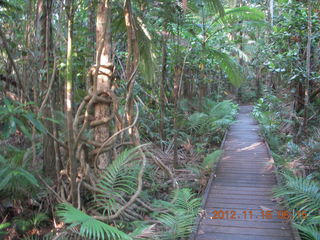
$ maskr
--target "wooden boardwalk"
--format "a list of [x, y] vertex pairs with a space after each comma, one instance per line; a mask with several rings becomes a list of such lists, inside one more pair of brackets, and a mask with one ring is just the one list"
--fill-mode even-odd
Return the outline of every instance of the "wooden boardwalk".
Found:
[[252, 107], [248, 106], [241, 106], [239, 115], [236, 123], [232, 125], [227, 135], [223, 149], [224, 153], [219, 162], [217, 167], [215, 176], [205, 196], [205, 201], [204, 208], [207, 214], [200, 222], [195, 233], [192, 238], [198, 240], [290, 240], [295, 239], [285, 214], [289, 212], [279, 207], [272, 197], [272, 189], [276, 184], [276, 178], [273, 172], [273, 167], [265, 144], [258, 134], [259, 127], [254, 119], [250, 115]]

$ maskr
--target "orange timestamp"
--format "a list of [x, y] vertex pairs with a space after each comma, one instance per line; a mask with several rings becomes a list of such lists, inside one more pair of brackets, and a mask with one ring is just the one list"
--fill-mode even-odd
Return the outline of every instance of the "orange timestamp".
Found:
[[300, 211], [294, 212], [294, 213], [287, 210], [277, 210], [269, 211], [263, 210], [259, 211], [255, 210], [237, 210], [239, 211], [233, 210], [216, 210], [212, 211], [213, 216], [209, 218], [215, 220], [221, 219], [219, 220], [225, 220], [229, 219], [234, 220], [244, 220], [265, 219], [276, 219], [287, 220], [292, 219], [293, 216], [297, 216], [298, 218], [307, 219], [308, 216], [307, 211]]

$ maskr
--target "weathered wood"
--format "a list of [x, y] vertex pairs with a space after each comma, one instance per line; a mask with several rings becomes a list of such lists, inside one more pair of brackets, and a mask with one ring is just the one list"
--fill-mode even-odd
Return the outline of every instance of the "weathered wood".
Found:
[[[284, 211], [283, 207], [279, 206], [272, 196], [272, 189], [276, 186], [277, 182], [274, 172], [273, 162], [269, 155], [265, 142], [261, 138], [258, 133], [259, 127], [254, 119], [250, 115], [252, 107], [248, 106], [241, 106], [237, 122], [232, 125], [225, 140], [223, 156], [221, 158], [206, 195], [203, 207], [206, 213], [200, 222], [193, 239], [200, 240], [288, 240], [294, 239], [288, 220], [282, 219], [278, 212]], [[233, 213], [232, 219], [230, 214]]]

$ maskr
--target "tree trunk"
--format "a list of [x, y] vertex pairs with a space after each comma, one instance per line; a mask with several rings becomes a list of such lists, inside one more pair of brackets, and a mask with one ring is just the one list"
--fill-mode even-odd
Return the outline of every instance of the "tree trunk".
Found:
[[[127, 48], [128, 54], [126, 66], [127, 93], [126, 100], [126, 105], [125, 107], [128, 126], [132, 125], [134, 120], [134, 107], [133, 90], [135, 82], [135, 78], [137, 71], [139, 60], [139, 51], [138, 40], [136, 34], [136, 28], [135, 23], [133, 18], [131, 2], [130, 0], [125, 0], [125, 21], [127, 32]], [[133, 143], [136, 145], [140, 145], [137, 137], [137, 131], [136, 127], [130, 127], [129, 130], [129, 134]]]
[[72, 203], [76, 208], [77, 200], [77, 188], [76, 184], [77, 170], [77, 165], [75, 157], [74, 137], [73, 130], [73, 113], [72, 108], [73, 102], [72, 89], [73, 81], [72, 66], [73, 64], [72, 59], [73, 45], [72, 47], [73, 33], [73, 23], [74, 19], [73, 0], [68, 0], [66, 5], [67, 17], [68, 28], [67, 30], [68, 34], [67, 39], [67, 55], [66, 74], [65, 97], [66, 108], [67, 126], [68, 148], [68, 164], [70, 168], [71, 192]]
[[308, 19], [307, 23], [308, 23], [307, 29], [308, 33], [307, 40], [307, 47], [306, 52], [307, 50], [306, 63], [306, 71], [307, 75], [305, 81], [305, 90], [304, 111], [304, 121], [303, 125], [305, 130], [306, 130], [308, 117], [308, 113], [309, 95], [309, 86], [310, 76], [311, 56], [311, 49], [312, 29], [312, 21], [311, 17], [312, 11], [311, 0], [308, 0], [308, 11], [307, 9], [308, 15]]
[[167, 74], [167, 37], [164, 35], [166, 34], [164, 31], [162, 38], [162, 70], [161, 74], [160, 91], [160, 116], [159, 131], [160, 139], [163, 140], [165, 139], [164, 125], [165, 109], [165, 85]]
[[[95, 74], [96, 79], [93, 85], [93, 90], [94, 94], [108, 98], [111, 97], [110, 92], [112, 87], [113, 69], [112, 48], [111, 25], [111, 0], [100, 0], [97, 7], [96, 36], [97, 45], [96, 52], [96, 68]], [[96, 124], [91, 123], [94, 127], [94, 140], [99, 143], [105, 142], [110, 136], [110, 118], [112, 113], [111, 104], [104, 102], [98, 102], [94, 104], [94, 117]], [[106, 153], [102, 153], [97, 157], [97, 166], [101, 169], [105, 169], [110, 162], [110, 154]], [[95, 155], [93, 159], [96, 159]]]
[[269, 13], [270, 23], [272, 27], [274, 23], [273, 24], [274, 16], [274, 0], [269, 0]]
[[179, 82], [181, 75], [181, 67], [180, 65], [176, 65], [174, 71], [174, 107], [173, 126], [174, 133], [173, 142], [174, 149], [173, 164], [174, 168], [177, 168], [179, 163], [178, 162], [178, 141], [177, 143], [178, 131], [177, 118], [178, 112], [179, 90], [179, 86], [180, 86]]
[[[40, 58], [40, 69], [39, 73], [40, 83], [40, 88], [43, 95], [48, 89], [51, 76], [53, 55], [52, 23], [52, 7], [53, 3], [52, 0], [38, 0], [38, 4], [37, 15], [38, 17], [37, 22], [39, 30]], [[54, 178], [56, 175], [55, 170], [54, 172], [56, 159], [55, 156], [54, 143], [52, 138], [48, 135], [44, 135], [43, 140], [43, 156], [44, 158], [43, 167], [45, 175]], [[50, 105], [49, 107], [47, 103], [44, 107], [42, 115], [44, 125], [51, 134], [53, 131], [53, 122], [44, 119], [52, 117]], [[51, 98], [54, 96], [50, 93], [49, 98]], [[49, 99], [48, 103], [53, 102]]]

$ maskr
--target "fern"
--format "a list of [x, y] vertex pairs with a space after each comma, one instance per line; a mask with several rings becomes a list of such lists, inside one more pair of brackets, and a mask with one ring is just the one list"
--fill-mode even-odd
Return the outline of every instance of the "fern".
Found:
[[66, 224], [69, 224], [69, 229], [77, 227], [79, 228], [78, 234], [88, 239], [101, 240], [131, 240], [132, 238], [127, 234], [122, 232], [116, 228], [95, 219], [81, 211], [66, 203], [57, 205], [57, 216], [61, 218]]

